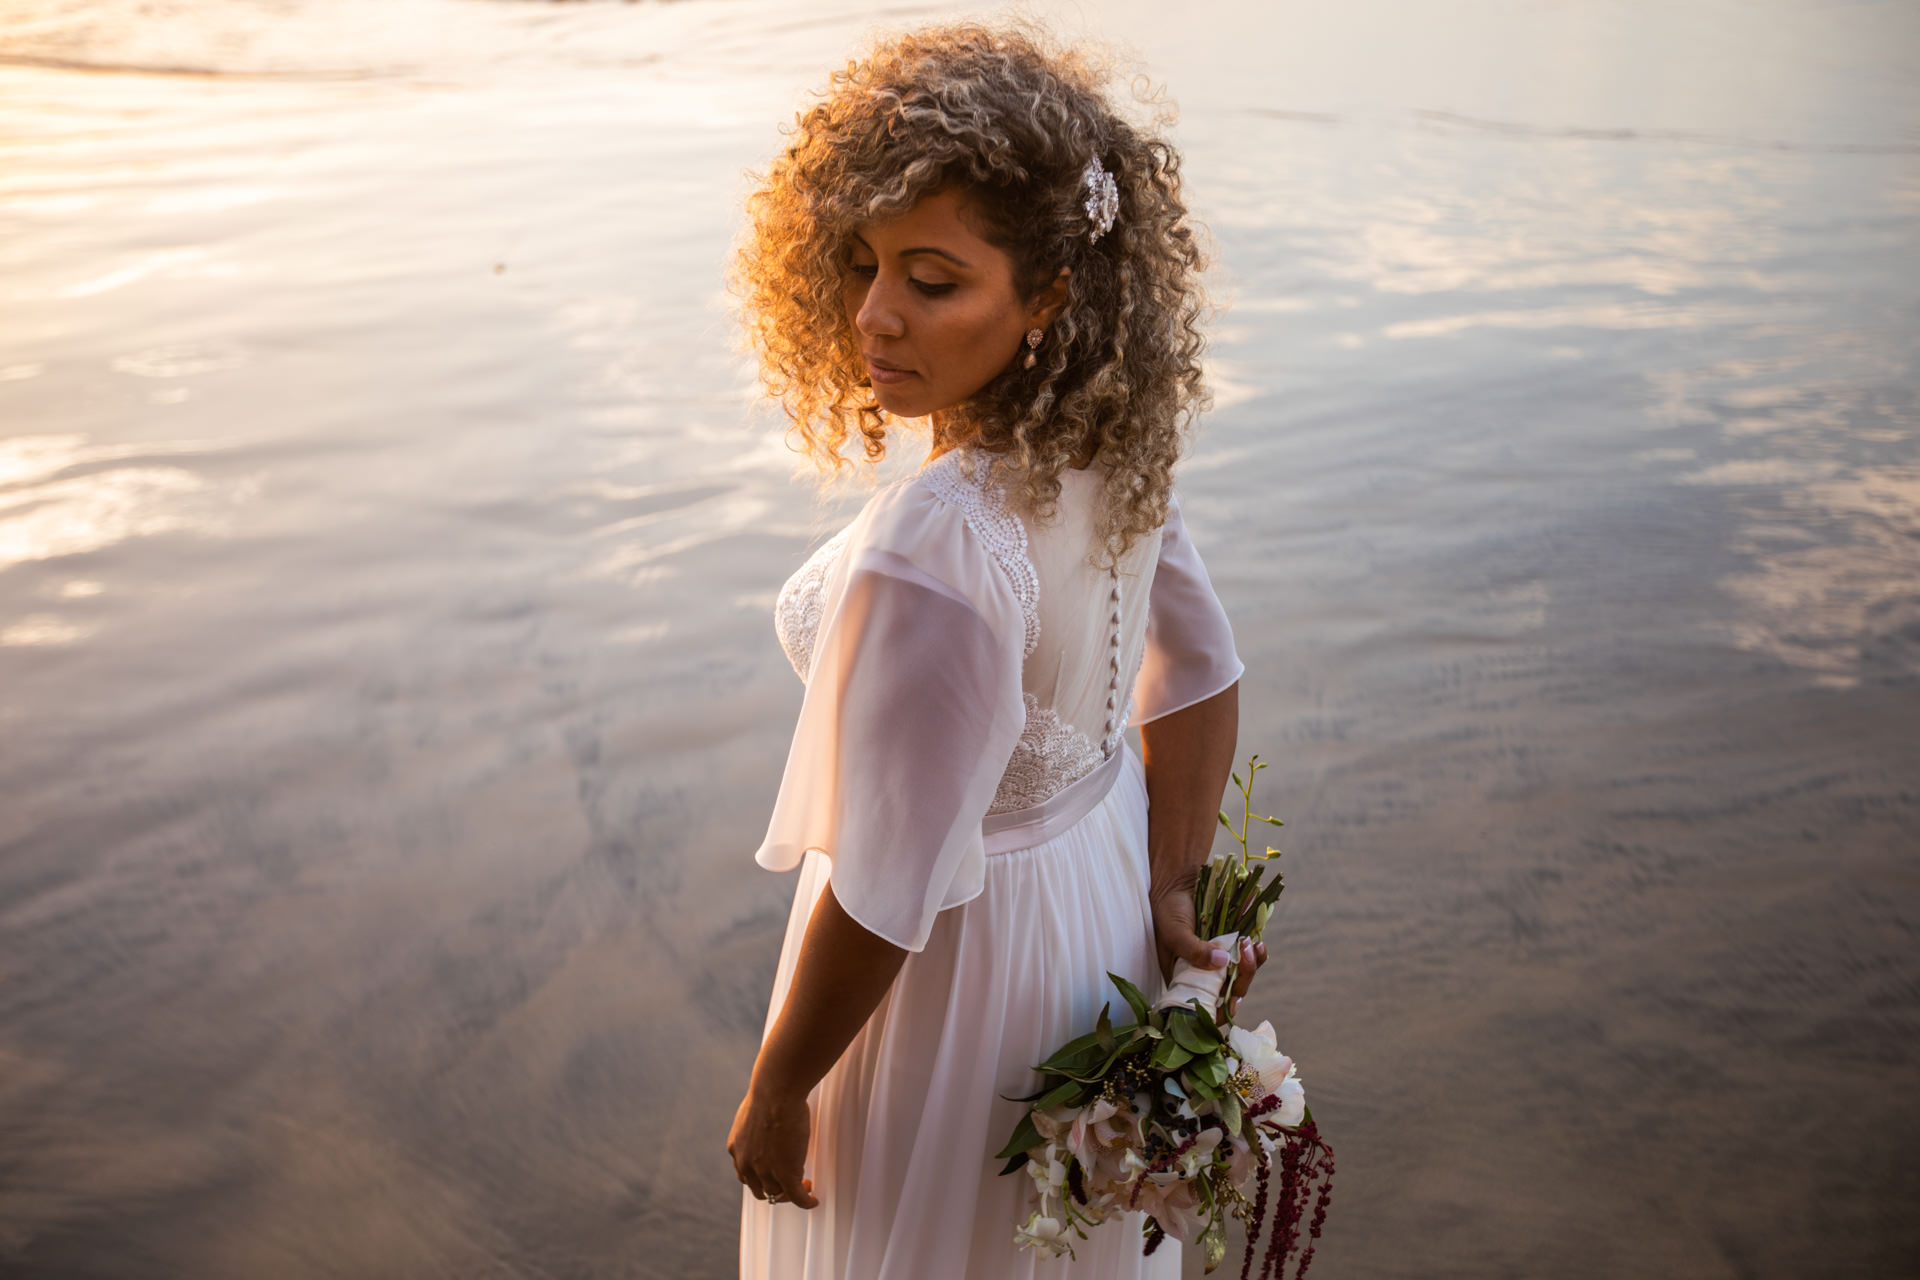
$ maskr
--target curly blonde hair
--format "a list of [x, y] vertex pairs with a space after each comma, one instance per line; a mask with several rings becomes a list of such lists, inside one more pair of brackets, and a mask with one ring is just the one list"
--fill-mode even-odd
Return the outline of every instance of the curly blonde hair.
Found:
[[[1195, 414], [1208, 403], [1201, 369], [1204, 253], [1181, 196], [1179, 155], [1166, 140], [1119, 117], [1102, 92], [1109, 67], [1084, 49], [1056, 49], [1032, 27], [965, 25], [929, 27], [885, 40], [835, 74], [815, 105], [798, 114], [789, 141], [749, 200], [750, 228], [737, 260], [735, 285], [766, 390], [783, 403], [797, 449], [828, 473], [848, 464], [847, 445], [857, 434], [869, 464], [885, 456], [889, 416], [875, 403], [841, 292], [851, 233], [862, 223], [903, 213], [928, 194], [959, 187], [972, 225], [1013, 260], [1015, 290], [1031, 301], [1067, 267], [1067, 299], [1032, 370], [1016, 359], [973, 397], [936, 417], [936, 441], [975, 444], [1005, 457], [1019, 475], [1025, 504], [1042, 520], [1055, 512], [1064, 469], [1098, 460], [1108, 471], [1097, 534], [1115, 557], [1165, 520], [1174, 464]], [[1093, 157], [1116, 179], [1119, 206], [1112, 228], [1096, 242], [1090, 236], [1083, 171]]]

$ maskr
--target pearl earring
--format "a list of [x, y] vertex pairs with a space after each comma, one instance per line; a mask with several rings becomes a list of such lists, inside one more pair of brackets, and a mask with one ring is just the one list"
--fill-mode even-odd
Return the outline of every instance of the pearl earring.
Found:
[[1023, 361], [1023, 367], [1027, 369], [1033, 368], [1037, 362], [1035, 353], [1043, 337], [1043, 331], [1036, 327], [1027, 331], [1025, 339], [1029, 349]]

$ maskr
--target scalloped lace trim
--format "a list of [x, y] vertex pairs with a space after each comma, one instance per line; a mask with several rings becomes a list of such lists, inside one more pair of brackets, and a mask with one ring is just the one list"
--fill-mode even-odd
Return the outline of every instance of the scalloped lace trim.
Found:
[[804, 682], [808, 678], [815, 642], [822, 619], [826, 576], [845, 547], [852, 527], [850, 523], [817, 549], [783, 587], [777, 599], [774, 612], [775, 632], [794, 670]]
[[1023, 658], [1032, 654], [1039, 641], [1039, 579], [1029, 555], [1027, 534], [1021, 521], [1007, 509], [1004, 495], [992, 480], [992, 460], [976, 459], [969, 467], [967, 449], [955, 449], [929, 464], [923, 473], [934, 494], [957, 508], [965, 521], [1008, 577], [1022, 612], [1025, 632]]
[[1034, 694], [1022, 694], [1026, 709], [1025, 725], [996, 790], [989, 815], [1014, 812], [1040, 805], [1100, 765], [1105, 757], [1099, 745], [1059, 717], [1051, 708], [1042, 708]]

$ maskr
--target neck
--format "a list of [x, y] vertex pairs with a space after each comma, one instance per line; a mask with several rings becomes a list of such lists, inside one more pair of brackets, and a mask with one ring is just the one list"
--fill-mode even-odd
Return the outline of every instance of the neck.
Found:
[[927, 459], [928, 463], [968, 442], [970, 435], [947, 411], [941, 410], [929, 416], [931, 435], [931, 448]]

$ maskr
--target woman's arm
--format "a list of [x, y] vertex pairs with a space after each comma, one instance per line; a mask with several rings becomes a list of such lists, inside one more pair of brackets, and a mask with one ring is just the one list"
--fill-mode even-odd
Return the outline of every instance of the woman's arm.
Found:
[[[1198, 871], [1209, 856], [1218, 822], [1219, 805], [1237, 749], [1238, 681], [1218, 694], [1140, 726], [1149, 806], [1148, 847], [1151, 866], [1151, 901], [1162, 976], [1170, 976], [1175, 960], [1184, 959], [1203, 968], [1218, 969], [1230, 958], [1195, 933], [1194, 889]], [[1244, 995], [1266, 954], [1264, 944], [1244, 944], [1240, 970], [1228, 1006]]]
[[810, 1181], [803, 1176], [810, 1126], [807, 1096], [860, 1031], [898, 974], [908, 952], [862, 927], [843, 910], [829, 885], [821, 894], [810, 918], [785, 1002], [755, 1061], [748, 1093], [738, 1109], [727, 1146], [742, 1182], [759, 1198], [785, 1199], [803, 1208], [815, 1207]]

